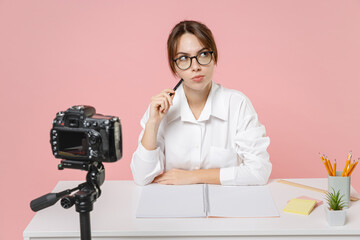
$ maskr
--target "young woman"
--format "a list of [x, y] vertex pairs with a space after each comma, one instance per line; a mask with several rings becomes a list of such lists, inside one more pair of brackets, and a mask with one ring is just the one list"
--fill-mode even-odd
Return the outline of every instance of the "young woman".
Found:
[[144, 185], [151, 183], [168, 184], [193, 184], [202, 183], [232, 185], [259, 185], [266, 184], [270, 175], [272, 167], [267, 150], [270, 140], [265, 135], [265, 127], [259, 123], [257, 114], [248, 98], [239, 91], [224, 88], [212, 81], [213, 71], [218, 59], [218, 53], [212, 33], [204, 24], [194, 21], [182, 21], [174, 27], [168, 39], [168, 55], [170, 68], [174, 75], [182, 79], [182, 83], [177, 90], [165, 89], [160, 93], [152, 97], [150, 105], [141, 121], [142, 131], [139, 137], [139, 145], [132, 158], [131, 168], [135, 184]]

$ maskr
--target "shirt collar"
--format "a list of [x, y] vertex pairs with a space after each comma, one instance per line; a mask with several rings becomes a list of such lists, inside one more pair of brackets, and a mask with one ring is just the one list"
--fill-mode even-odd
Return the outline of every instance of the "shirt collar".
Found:
[[188, 104], [182, 83], [178, 88], [173, 101], [173, 105], [170, 109], [167, 115], [167, 124], [181, 116], [181, 121], [185, 121], [195, 123], [202, 121], [205, 121], [209, 119], [211, 115], [227, 122], [228, 118], [228, 108], [225, 103], [223, 95], [223, 89], [221, 85], [212, 82], [212, 86], [210, 92], [203, 110], [198, 120], [196, 120]]

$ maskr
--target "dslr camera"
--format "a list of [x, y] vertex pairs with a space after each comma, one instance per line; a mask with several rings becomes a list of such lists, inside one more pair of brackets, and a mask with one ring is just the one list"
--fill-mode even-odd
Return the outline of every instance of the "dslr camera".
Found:
[[[58, 166], [59, 171], [67, 168], [84, 170], [88, 171], [85, 182], [72, 189], [68, 189], [58, 193], [49, 193], [31, 201], [30, 206], [33, 211], [38, 211], [53, 205], [60, 199], [62, 207], [67, 209], [76, 204], [76, 210], [80, 215], [80, 227], [81, 239], [91, 239], [90, 213], [93, 209], [93, 204], [101, 194], [100, 186], [105, 182], [105, 169], [102, 162], [114, 162], [118, 160], [122, 157], [122, 133], [120, 120], [118, 117], [98, 114], [93, 106], [79, 105], [69, 108], [64, 112], [58, 112], [53, 122], [53, 126], [50, 132], [50, 139], [53, 155], [57, 158], [62, 158], [61, 162]], [[76, 190], [75, 194], [69, 195]]]
[[72, 168], [76, 168], [77, 163], [84, 162], [114, 162], [118, 160], [122, 157], [122, 136], [120, 119], [118, 117], [99, 114], [97, 114], [95, 108], [91, 106], [79, 105], [77, 106], [72, 106], [64, 112], [58, 112], [53, 122], [53, 126], [50, 132], [50, 139], [53, 155], [57, 158], [65, 159], [71, 161], [64, 161], [73, 166], [66, 166]]

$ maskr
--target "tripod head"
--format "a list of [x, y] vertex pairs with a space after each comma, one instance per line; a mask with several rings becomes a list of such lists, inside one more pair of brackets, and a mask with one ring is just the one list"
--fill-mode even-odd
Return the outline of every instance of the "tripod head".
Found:
[[[30, 206], [33, 211], [38, 211], [53, 205], [61, 198], [61, 206], [66, 209], [71, 208], [75, 203], [76, 207], [76, 210], [80, 215], [81, 240], [91, 240], [90, 213], [93, 209], [93, 204], [101, 194], [100, 186], [102, 185], [105, 179], [105, 170], [103, 164], [100, 162], [81, 162], [77, 161], [75, 162], [67, 160], [62, 160], [58, 167], [61, 170], [65, 168], [83, 169], [88, 171], [85, 182], [72, 189], [68, 189], [58, 193], [49, 193], [31, 201]], [[69, 195], [76, 190], [78, 190], [74, 195]]]
[[[105, 179], [105, 168], [101, 162], [83, 162], [66, 160], [62, 160], [60, 164], [58, 165], [58, 169], [61, 170], [65, 168], [80, 169], [88, 171], [85, 182], [72, 189], [68, 189], [64, 191], [57, 193], [49, 193], [31, 201], [30, 205], [31, 209], [35, 212], [51, 206], [55, 204], [58, 200], [62, 199], [60, 204], [65, 208], [69, 208], [74, 205], [76, 196], [80, 198], [86, 195], [89, 201], [84, 205], [92, 205], [101, 194], [100, 186], [104, 183]], [[80, 190], [72, 196], [68, 195], [77, 190]], [[84, 209], [77, 209], [77, 212], [84, 211]], [[84, 208], [87, 209], [89, 206]]]

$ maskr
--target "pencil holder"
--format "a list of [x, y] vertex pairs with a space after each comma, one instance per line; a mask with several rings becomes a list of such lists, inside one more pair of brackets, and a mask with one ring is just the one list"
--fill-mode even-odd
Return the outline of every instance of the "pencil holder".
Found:
[[350, 187], [351, 177], [341, 177], [342, 171], [337, 171], [336, 174], [336, 176], [328, 176], [328, 192], [333, 192], [333, 188], [335, 191], [336, 192], [340, 190], [340, 196], [343, 195], [344, 195], [342, 199], [343, 199], [346, 205], [345, 209], [350, 207]]

